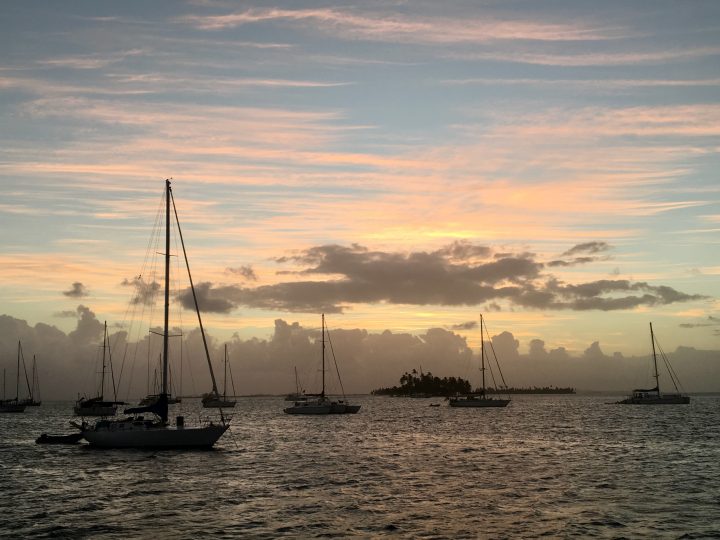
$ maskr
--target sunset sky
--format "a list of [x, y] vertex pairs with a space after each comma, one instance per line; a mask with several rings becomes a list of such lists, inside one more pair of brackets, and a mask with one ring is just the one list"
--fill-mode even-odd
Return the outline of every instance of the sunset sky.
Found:
[[240, 2], [201, 0], [186, 2], [4, 2], [0, 8], [0, 315], [74, 331], [84, 305], [101, 321], [120, 324], [136, 291], [131, 285], [141, 269], [166, 179], [170, 177], [208, 330], [219, 339], [271, 336], [277, 319], [317, 328], [323, 310], [331, 327], [422, 334], [433, 327], [454, 331], [476, 346], [478, 313], [486, 312], [491, 333], [511, 332], [525, 353], [532, 339], [580, 353], [597, 340], [605, 353], [648, 354], [647, 323], [652, 321], [668, 351], [680, 346], [720, 350], [720, 2], [589, 2], [567, 1], [341, 2]]

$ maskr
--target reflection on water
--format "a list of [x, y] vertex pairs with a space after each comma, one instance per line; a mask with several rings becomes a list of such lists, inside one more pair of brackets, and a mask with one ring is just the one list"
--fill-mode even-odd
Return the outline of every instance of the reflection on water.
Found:
[[[0, 536], [134, 538], [152, 536], [181, 538], [214, 537], [450, 537], [454, 538], [551, 537], [703, 537], [720, 535], [720, 398], [698, 396], [687, 406], [625, 406], [605, 404], [615, 398], [575, 396], [515, 396], [507, 409], [464, 409], [427, 406], [440, 400], [358, 397], [362, 410], [358, 415], [313, 417], [283, 415], [283, 398], [246, 398], [238, 400], [231, 429], [211, 452], [91, 450], [85, 446], [37, 446], [33, 441], [41, 432], [67, 433], [72, 403], [51, 403], [19, 415], [0, 415]], [[198, 414], [199, 402], [187, 400], [180, 406], [188, 418]]]

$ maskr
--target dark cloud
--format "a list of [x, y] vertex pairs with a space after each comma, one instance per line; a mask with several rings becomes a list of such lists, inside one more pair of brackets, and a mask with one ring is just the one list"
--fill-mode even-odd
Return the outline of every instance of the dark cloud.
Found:
[[[335, 328], [332, 316], [328, 320], [332, 349], [328, 353], [336, 356], [345, 391], [361, 393], [396, 384], [403, 372], [419, 369], [441, 376], [459, 376], [479, 385], [479, 350], [470, 350], [464, 337], [446, 329], [432, 328], [418, 335], [389, 331], [372, 332], [356, 328]], [[583, 351], [569, 351], [562, 347], [550, 348], [540, 339], [530, 340], [528, 352], [512, 333], [501, 328], [493, 329], [491, 320], [491, 342], [500, 362], [505, 380], [510, 386], [570, 386], [583, 390], [627, 390], [645, 385], [651, 359], [650, 351], [639, 357], [624, 358], [619, 353], [605, 354], [598, 340]], [[102, 357], [102, 321], [87, 306], [77, 306], [77, 328], [68, 334], [43, 322], [30, 327], [26, 321], [0, 314], [0, 358], [5, 358], [7, 367], [13, 367], [19, 338], [27, 356], [37, 354], [43, 400], [74, 400], [78, 393], [96, 392], [98, 364]], [[237, 391], [242, 394], [285, 393], [295, 389], [295, 367], [302, 387], [312, 393], [320, 388], [320, 335], [319, 324], [308, 327], [281, 319], [275, 321], [274, 332], [267, 338], [240, 339], [237, 335], [228, 342], [228, 353]], [[129, 402], [143, 397], [147, 391], [147, 358], [158, 358], [163, 342], [157, 335], [144, 333], [137, 341], [129, 341], [127, 332], [120, 331], [109, 334], [119, 398]], [[185, 352], [184, 392], [194, 395], [208, 390], [210, 383], [201, 336], [197, 328], [171, 329], [171, 334], [181, 336], [171, 341], [171, 371], [177, 375], [179, 351]], [[668, 357], [687, 391], [716, 391], [720, 373], [717, 351], [702, 351], [687, 347], [680, 347]], [[208, 334], [209, 355], [218, 370], [223, 357], [224, 343]], [[333, 371], [328, 374], [328, 392], [340, 391]], [[495, 370], [493, 357], [485, 357]]]
[[77, 318], [78, 314], [77, 310], [66, 310], [62, 311], [53, 313], [53, 317], [60, 318]]
[[552, 267], [567, 267], [574, 266], [582, 264], [586, 264], [598, 260], [598, 257], [576, 257], [571, 260], [554, 260], [547, 263], [547, 266]]
[[[231, 311], [237, 304], [224, 297], [223, 288], [219, 288], [211, 290], [212, 285], [209, 283], [200, 283], [195, 286], [195, 294], [200, 311], [204, 312], [227, 313]], [[193, 297], [192, 290], [188, 288], [177, 296], [183, 308], [195, 310], [195, 300]]]
[[606, 251], [610, 249], [610, 245], [605, 242], [599, 241], [594, 241], [590, 242], [582, 243], [576, 245], [562, 254], [562, 256], [570, 256], [575, 255], [579, 253], [588, 253], [592, 254], [601, 252]]
[[103, 333], [103, 324], [97, 320], [94, 313], [87, 307], [83, 305], [79, 305], [76, 310], [78, 319], [77, 328], [68, 334], [68, 337], [74, 342], [78, 344], [87, 344], [91, 342], [100, 340]]
[[[640, 306], [654, 306], [701, 299], [700, 295], [689, 295], [669, 287], [625, 280], [601, 280], [587, 283], [571, 284], [561, 282], [545, 271], [545, 264], [537, 261], [532, 253], [506, 253], [493, 255], [487, 247], [463, 242], [456, 242], [433, 252], [395, 252], [373, 251], [356, 244], [350, 246], [330, 245], [318, 246], [275, 260], [280, 263], [291, 262], [305, 268], [285, 273], [311, 278], [255, 287], [204, 283], [196, 290], [201, 310], [227, 314], [239, 306], [280, 311], [338, 313], [355, 303], [373, 304], [378, 303], [420, 305], [471, 306], [508, 304], [536, 309], [571, 310], [615, 310], [630, 309]], [[603, 241], [577, 245], [567, 252], [596, 252], [609, 248]], [[185, 307], [193, 308], [192, 296], [188, 290], [178, 296]], [[576, 257], [577, 263], [586, 262], [584, 257]]]
[[469, 321], [465, 322], [453, 325], [449, 328], [452, 330], [471, 330], [477, 328], [478, 328], [479, 324], [477, 321]]
[[64, 295], [71, 298], [81, 298], [89, 295], [86, 287], [80, 282], [74, 282], [71, 287], [71, 289], [62, 293]]
[[679, 327], [686, 328], [713, 327], [716, 326], [720, 326], [720, 318], [712, 316], [708, 316], [705, 322], [695, 323], [683, 323], [679, 324]]
[[257, 281], [258, 278], [253, 268], [249, 265], [246, 265], [235, 268], [229, 267], [225, 270], [229, 273], [241, 276], [242, 277], [247, 280], [253, 281]]
[[121, 284], [122, 286], [133, 287], [135, 288], [135, 296], [130, 301], [131, 304], [136, 304], [151, 305], [154, 303], [156, 296], [161, 289], [161, 284], [155, 281], [147, 282], [140, 276], [137, 276], [131, 280], [125, 279]]

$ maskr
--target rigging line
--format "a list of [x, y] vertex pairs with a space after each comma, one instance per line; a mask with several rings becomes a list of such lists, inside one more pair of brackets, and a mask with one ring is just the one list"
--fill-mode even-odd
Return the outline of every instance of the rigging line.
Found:
[[331, 352], [338, 377], [338, 379], [344, 400], [346, 397], [342, 381], [339, 372], [339, 370], [331, 339], [329, 330], [326, 325], [326, 332]]
[[[169, 193], [172, 203], [176, 221], [179, 236], [188, 273], [188, 276], [195, 305], [202, 337], [204, 347], [212, 381], [213, 392], [216, 396], [218, 393], [216, 381], [211, 361], [206, 338], [202, 322], [200, 311], [194, 286], [191, 274], [188, 260], [185, 248], [174, 199], [171, 190]], [[220, 409], [221, 415], [222, 417], [222, 409]]]
[[498, 385], [496, 381], [495, 375], [492, 366], [492, 364], [488, 361], [486, 369], [490, 371], [490, 375], [493, 383], [493, 388], [497, 390]]
[[[156, 258], [155, 252], [158, 251], [152, 247], [157, 245], [158, 231], [162, 222], [164, 196], [164, 192], [160, 197], [155, 216], [155, 218], [147, 244], [141, 267], [140, 273], [135, 280], [137, 284], [131, 293], [122, 323], [122, 327], [128, 326], [127, 334], [118, 383], [119, 389], [123, 380], [122, 375], [125, 371], [125, 364], [128, 359], [128, 347], [130, 342], [134, 342], [132, 358], [130, 362], [130, 378], [127, 386], [126, 401], [129, 401], [137, 357], [140, 338], [141, 324], [135, 322], [143, 320], [147, 303], [145, 298], [136, 296], [140, 287], [140, 292], [144, 295], [145, 291], [141, 288], [146, 271], [149, 263]], [[138, 304], [141, 304], [141, 314], [138, 318]], [[153, 279], [150, 283], [150, 291], [152, 292]], [[115, 339], [116, 347], [120, 339]], [[133, 340], [133, 331], [135, 335]], [[134, 301], [137, 297], [138, 301]]]
[[504, 378], [494, 347], [485, 323], [483, 321], [483, 324], [485, 327], [486, 334], [488, 338], [488, 342], [492, 351], [494, 359], [498, 369], [504, 388], [508, 388]]
[[234, 399], [237, 395], [234, 385], [234, 377], [233, 377], [231, 364], [228, 359], [228, 361], [227, 366], [230, 373], [231, 379], [231, 384], [233, 392], [233, 397]]
[[23, 369], [24, 373], [29, 397], [31, 394], [30, 385], [27, 373], [26, 365], [24, 357], [24, 353], [22, 349], [21, 343], [19, 340], [18, 344], [19, 346], [20, 356], [22, 361]]
[[[658, 343], [656, 337], [656, 343], [659, 350], [664, 363], [667, 369], [676, 392], [680, 392], [682, 388], [678, 377], [663, 350], [659, 342]], [[680, 388], [677, 387], [680, 386]]]
[[105, 331], [103, 347], [107, 342], [108, 356], [108, 362], [109, 360], [111, 378], [113, 389], [113, 393], [114, 401], [117, 401], [117, 389], [116, 387], [114, 373], [112, 361], [112, 355], [111, 350], [109, 346], [109, 337]]

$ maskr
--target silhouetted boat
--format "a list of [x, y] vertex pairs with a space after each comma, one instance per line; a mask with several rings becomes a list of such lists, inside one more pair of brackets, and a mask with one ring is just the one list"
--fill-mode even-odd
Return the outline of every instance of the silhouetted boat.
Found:
[[[185, 425], [184, 416], [178, 416], [173, 427], [168, 421], [168, 347], [169, 339], [170, 259], [171, 201], [188, 276], [214, 391], [217, 393], [215, 378], [210, 361], [207, 343], [181, 230], [169, 180], [165, 182], [165, 272], [163, 346], [161, 391], [157, 401], [150, 405], [127, 409], [123, 412], [134, 416], [115, 420], [103, 419], [90, 426], [83, 426], [82, 435], [92, 446], [107, 448], [149, 448], [156, 449], [175, 448], [184, 449], [212, 447], [230, 426], [220, 409], [220, 423], [208, 422], [203, 425], [193, 427]], [[143, 413], [154, 414], [154, 419], [144, 419]]]
[[50, 435], [43, 433], [34, 441], [38, 444], [76, 444], [80, 442], [83, 438], [83, 433], [75, 433], [63, 435]]
[[[17, 397], [14, 399], [5, 399], [5, 368], [3, 368], [3, 397], [1, 402], [0, 400], [0, 413], [18, 413], [25, 412], [25, 404], [19, 401]], [[18, 377], [15, 391], [19, 393], [20, 387], [20, 378]], [[18, 360], [18, 375], [20, 372], [20, 364]]]
[[353, 405], [347, 402], [346, 398], [339, 400], [333, 400], [328, 397], [325, 392], [325, 341], [326, 328], [324, 314], [322, 314], [321, 344], [322, 356], [322, 389], [320, 394], [306, 394], [303, 399], [296, 400], [293, 405], [284, 409], [284, 413], [291, 414], [314, 415], [341, 414], [353, 414], [359, 412], [361, 405]]
[[[36, 358], [34, 354], [33, 357], [32, 373], [31, 377], [32, 383], [28, 384], [29, 397], [20, 401], [27, 406], [40, 406], [41, 404], [39, 388], [39, 378], [36, 365]], [[25, 370], [25, 375], [27, 381], [27, 371]], [[25, 368], [24, 357], [23, 359], [23, 367]]]
[[[236, 401], [227, 398], [227, 383], [228, 365], [227, 344], [225, 344], [224, 351], [224, 387], [222, 396], [210, 393], [203, 395], [202, 400], [203, 407], [208, 408], [231, 408], [236, 405]], [[230, 374], [231, 380], [231, 384], [233, 391], [233, 396], [235, 395], [234, 380], [233, 382], [232, 373]]]
[[[505, 407], [510, 403], [510, 399], [506, 399], [491, 397], [486, 394], [485, 375], [486, 368], [485, 365], [485, 358], [484, 333], [487, 332], [482, 314], [481, 313], [480, 318], [481, 344], [481, 366], [480, 370], [482, 374], [482, 387], [479, 393], [466, 394], [449, 398], [449, 406], [454, 407], [471, 407], [475, 408], [486, 407]], [[490, 343], [494, 357], [504, 385], [504, 380], [497, 358], [494, 354], [494, 349], [491, 342]]]
[[681, 393], [678, 387], [679, 381], [669, 361], [662, 350], [659, 345], [661, 356], [667, 368], [669, 376], [675, 388], [676, 393], [664, 394], [660, 392], [659, 378], [656, 349], [656, 340], [653, 332], [652, 323], [650, 323], [650, 334], [651, 338], [654, 372], [654, 376], [656, 383], [655, 387], [650, 389], [637, 389], [633, 390], [631, 395], [625, 399], [617, 402], [619, 404], [648, 405], [673, 404], [689, 404], [690, 397]]
[[305, 392], [300, 386], [299, 383], [296, 365], [294, 368], [296, 388], [296, 391], [292, 393], [286, 395], [284, 399], [286, 401], [298, 401], [306, 399]]
[[[82, 397], [77, 400], [74, 409], [75, 415], [83, 417], [99, 417], [114, 416], [117, 411], [117, 406], [124, 403], [116, 400], [116, 391], [113, 377], [113, 392], [115, 395], [115, 400], [106, 400], [104, 396], [105, 392], [106, 362], [106, 352], [109, 351], [107, 329], [107, 321], [104, 325], [103, 343], [102, 364], [100, 387], [98, 396], [90, 398]], [[109, 353], [107, 357], [110, 363], [111, 374], [112, 372], [112, 361]]]

